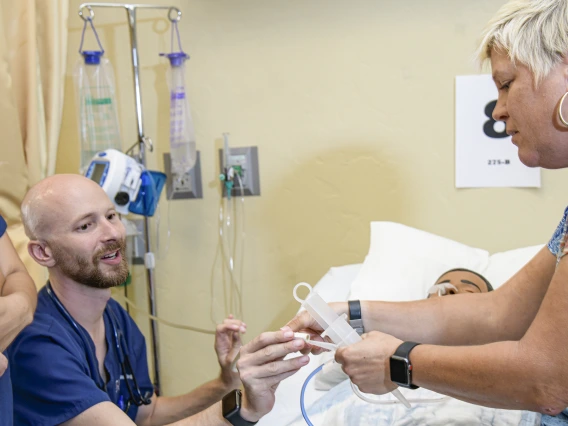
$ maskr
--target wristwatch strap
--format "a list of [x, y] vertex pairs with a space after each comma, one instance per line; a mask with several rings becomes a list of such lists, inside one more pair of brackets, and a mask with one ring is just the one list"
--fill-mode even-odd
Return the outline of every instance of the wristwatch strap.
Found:
[[[240, 412], [241, 408], [242, 394], [239, 389], [235, 389], [227, 394], [222, 400], [223, 416], [226, 420], [234, 426], [248, 426], [255, 425], [259, 422], [251, 422], [246, 420], [241, 417]], [[230, 412], [226, 412], [225, 407], [225, 400], [231, 396], [232, 394], [236, 401], [236, 408], [229, 408]]]
[[229, 418], [224, 418], [230, 423], [234, 426], [250, 426], [255, 425], [258, 423], [256, 422], [250, 422], [244, 419], [240, 416], [240, 412], [235, 414]]
[[406, 358], [408, 359], [409, 352], [416, 346], [421, 344], [419, 343], [408, 341], [406, 342], [402, 343], [397, 349], [394, 354], [394, 355]]
[[414, 342], [408, 341], [401, 344], [397, 349], [394, 354], [394, 355], [408, 360], [408, 376], [410, 381], [409, 386], [410, 389], [415, 389], [420, 388], [412, 384], [412, 364], [409, 357], [410, 352], [417, 346], [421, 344]]
[[349, 313], [349, 323], [351, 326], [360, 335], [364, 333], [364, 329], [361, 310], [361, 304], [359, 300], [352, 300], [348, 301]]

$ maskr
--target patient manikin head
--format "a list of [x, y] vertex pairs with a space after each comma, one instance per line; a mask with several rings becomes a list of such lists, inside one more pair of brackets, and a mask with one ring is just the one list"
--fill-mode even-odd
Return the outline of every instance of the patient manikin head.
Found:
[[432, 287], [428, 291], [428, 298], [433, 297], [449, 296], [449, 295], [473, 293], [486, 293], [493, 290], [493, 288], [487, 279], [477, 272], [462, 268], [457, 268], [448, 271], [441, 275]]

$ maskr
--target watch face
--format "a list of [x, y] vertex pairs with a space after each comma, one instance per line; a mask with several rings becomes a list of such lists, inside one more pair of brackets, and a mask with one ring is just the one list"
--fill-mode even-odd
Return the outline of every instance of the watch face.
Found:
[[239, 396], [236, 389], [225, 396], [222, 401], [222, 406], [223, 416], [226, 418], [231, 415], [238, 411], [240, 404]]
[[390, 359], [390, 365], [391, 381], [404, 384], [408, 384], [408, 366], [406, 360], [402, 359], [398, 359], [393, 356]]

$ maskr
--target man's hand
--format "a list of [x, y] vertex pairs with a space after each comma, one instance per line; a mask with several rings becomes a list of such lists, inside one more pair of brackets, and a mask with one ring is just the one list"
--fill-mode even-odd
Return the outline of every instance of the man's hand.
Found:
[[398, 387], [390, 380], [390, 358], [394, 353], [402, 341], [384, 333], [374, 331], [362, 336], [363, 341], [357, 343], [346, 347], [342, 347], [337, 350], [335, 356], [335, 360], [342, 365], [342, 369], [350, 378], [353, 383], [358, 386], [361, 392], [381, 395], [392, 391]]
[[8, 367], [8, 361], [6, 357], [1, 353], [0, 354], [0, 377], [4, 374]]
[[233, 315], [229, 315], [229, 317], [223, 321], [223, 323], [217, 326], [215, 338], [215, 349], [221, 369], [220, 379], [228, 388], [233, 389], [240, 387], [240, 380], [238, 372], [232, 372], [232, 363], [236, 357], [242, 345], [240, 334], [246, 332], [246, 324], [242, 321], [233, 319]]
[[[310, 340], [321, 341], [325, 340], [319, 335], [324, 331], [312, 316], [307, 311], [303, 311], [286, 324], [286, 327], [290, 327], [293, 332], [298, 332], [310, 334]], [[345, 302], [335, 302], [328, 305], [339, 315], [346, 314], [348, 313], [348, 304]], [[318, 354], [326, 350], [313, 346], [307, 345], [303, 351], [301, 352], [305, 354], [308, 353]]]
[[275, 400], [275, 392], [280, 382], [295, 373], [302, 367], [308, 364], [309, 356], [302, 356], [284, 360], [285, 355], [304, 349], [305, 342], [298, 339], [294, 340], [293, 331], [287, 327], [283, 327], [279, 332], [265, 332], [246, 345], [241, 349], [240, 358], [237, 364], [241, 379], [244, 385], [243, 407], [240, 415], [246, 420], [253, 422], [257, 421], [273, 408]]

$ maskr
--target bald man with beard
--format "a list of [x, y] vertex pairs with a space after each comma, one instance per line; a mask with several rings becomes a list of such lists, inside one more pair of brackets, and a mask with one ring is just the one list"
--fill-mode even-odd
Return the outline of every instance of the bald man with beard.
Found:
[[[221, 368], [219, 377], [184, 395], [173, 397], [156, 397], [149, 377], [145, 340], [139, 329], [123, 308], [111, 298], [110, 289], [126, 281], [129, 269], [125, 257], [125, 229], [109, 197], [95, 182], [78, 175], [55, 175], [40, 182], [29, 191], [22, 204], [22, 215], [29, 241], [28, 250], [37, 263], [48, 268], [50, 280], [39, 293], [37, 310], [32, 324], [21, 333], [9, 350], [9, 360], [14, 362], [11, 369], [14, 394], [14, 423], [18, 425], [166, 425], [252, 425], [273, 408], [275, 391], [280, 381], [293, 374], [309, 362], [305, 356], [284, 360], [285, 355], [303, 349], [304, 341], [294, 340], [290, 329], [264, 333], [243, 347], [238, 334], [247, 328], [242, 322], [229, 318], [217, 328], [215, 347]], [[240, 387], [239, 375], [232, 372], [231, 363], [240, 350], [240, 358], [237, 365], [244, 387], [241, 409], [230, 421], [226, 420], [220, 400], [225, 395], [236, 395], [234, 389]]]

